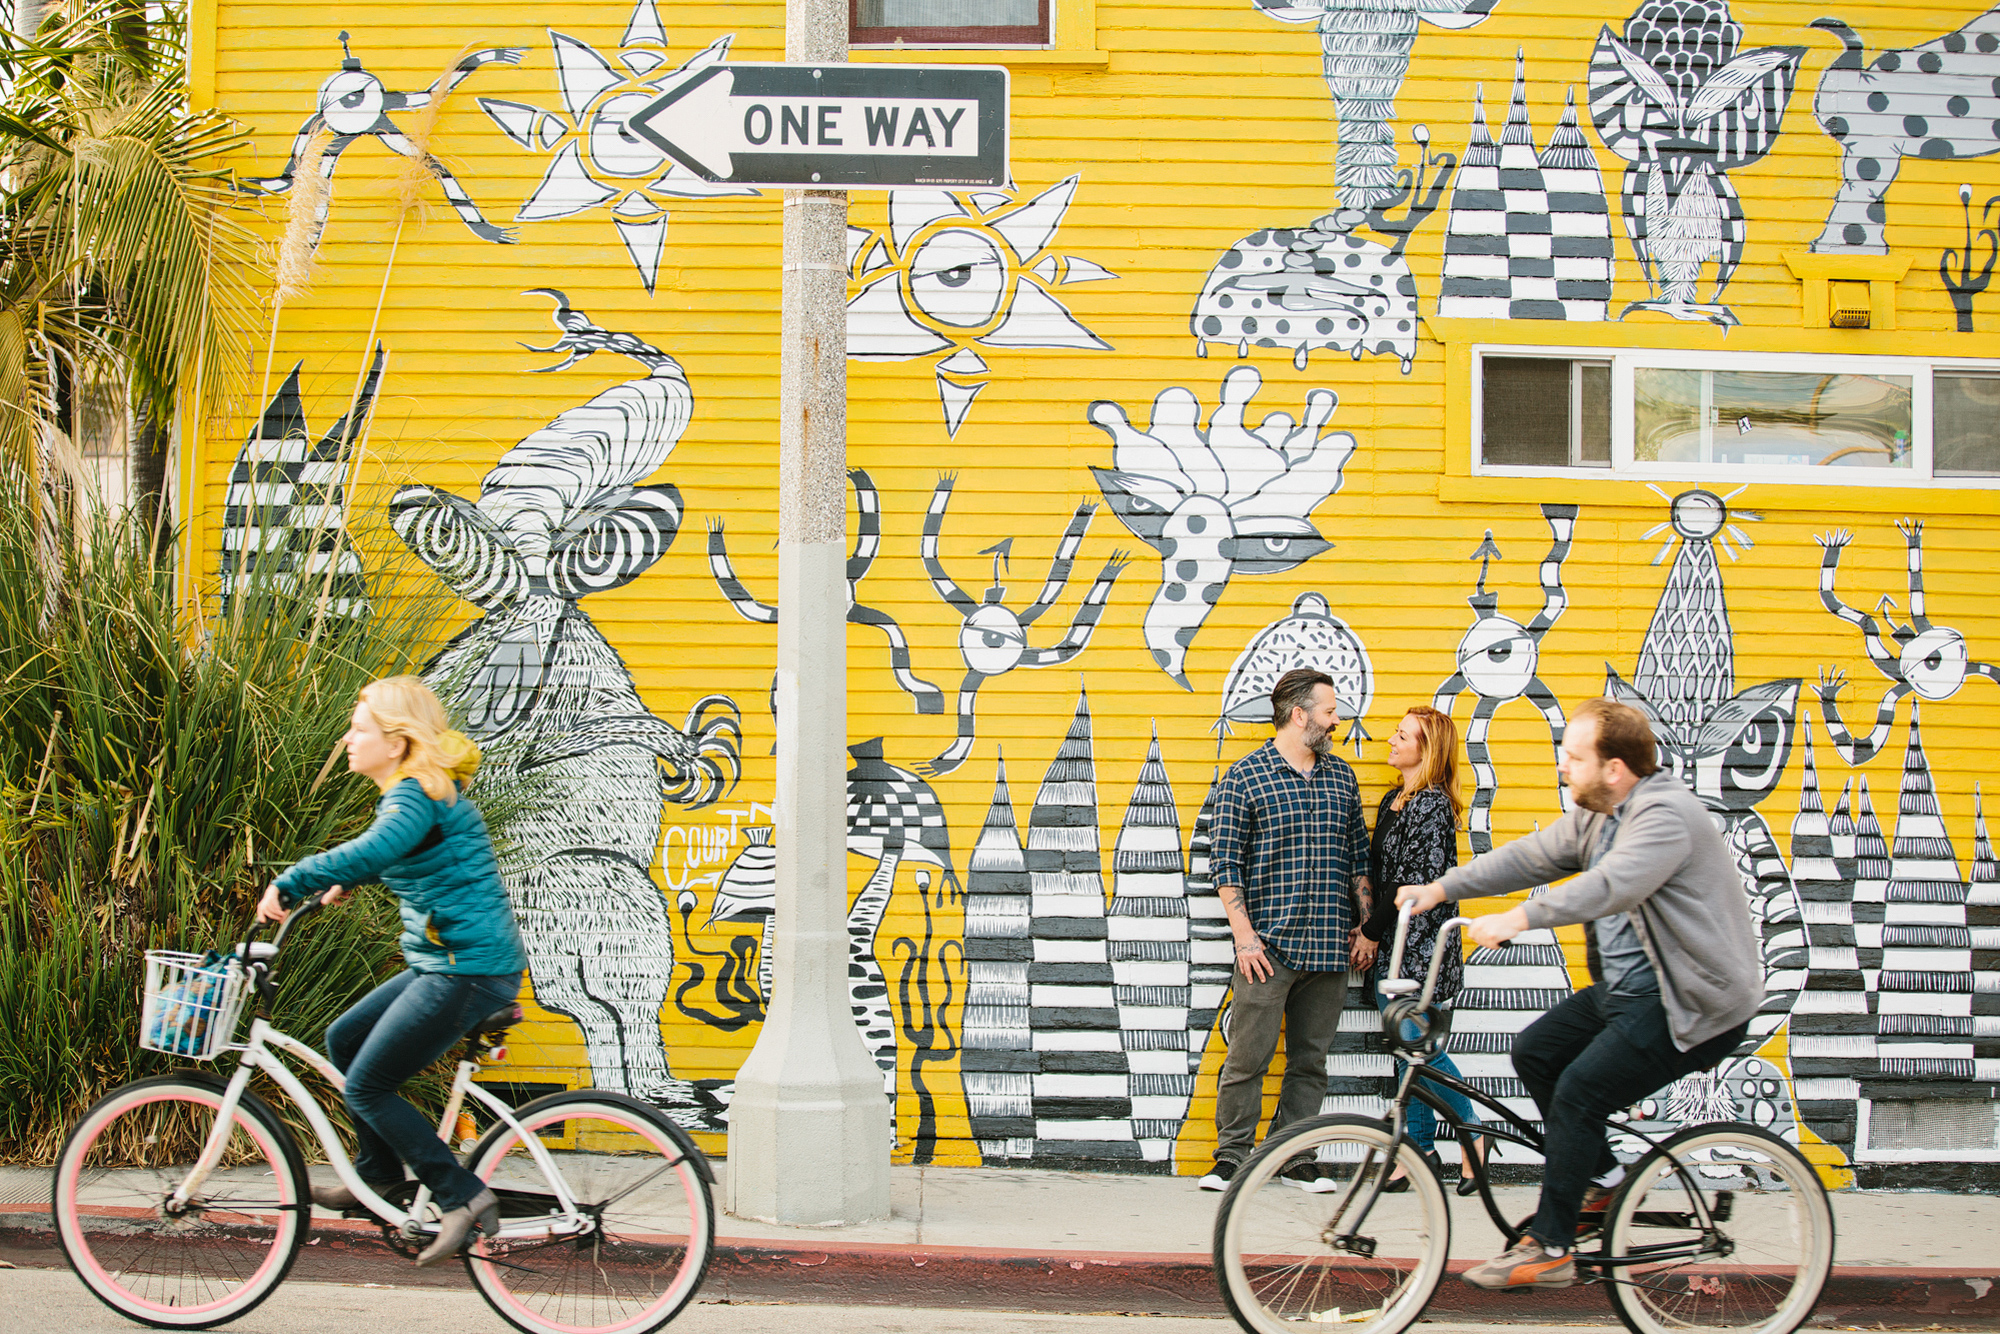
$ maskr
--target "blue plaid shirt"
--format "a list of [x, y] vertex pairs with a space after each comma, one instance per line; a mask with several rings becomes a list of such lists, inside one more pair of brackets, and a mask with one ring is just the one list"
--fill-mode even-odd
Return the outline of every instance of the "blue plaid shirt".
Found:
[[1269, 741], [1231, 766], [1216, 788], [1210, 872], [1217, 887], [1241, 886], [1250, 923], [1282, 964], [1308, 972], [1348, 970], [1348, 934], [1353, 921], [1353, 891], [1367, 872], [1369, 843], [1356, 775], [1340, 757], [1319, 757], [1309, 775], [1298, 772]]

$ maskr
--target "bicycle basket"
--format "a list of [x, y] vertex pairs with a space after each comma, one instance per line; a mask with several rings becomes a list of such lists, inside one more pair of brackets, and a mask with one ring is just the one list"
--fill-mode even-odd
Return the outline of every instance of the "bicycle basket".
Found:
[[247, 974], [234, 956], [199, 955], [150, 949], [146, 954], [147, 971], [140, 1035], [141, 1048], [201, 1060], [214, 1059], [227, 1045], [234, 1032], [247, 995]]

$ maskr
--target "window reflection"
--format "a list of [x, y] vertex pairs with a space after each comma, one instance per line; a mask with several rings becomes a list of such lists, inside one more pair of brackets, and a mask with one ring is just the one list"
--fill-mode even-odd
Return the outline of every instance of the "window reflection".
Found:
[[1911, 465], [1911, 378], [1904, 376], [1747, 371], [1717, 371], [1640, 367], [1634, 369], [1634, 459], [1639, 462], [1774, 466], [1817, 466], [1909, 469]]

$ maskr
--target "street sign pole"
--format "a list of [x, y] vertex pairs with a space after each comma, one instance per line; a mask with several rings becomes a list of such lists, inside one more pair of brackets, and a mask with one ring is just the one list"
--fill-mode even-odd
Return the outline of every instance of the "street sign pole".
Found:
[[[835, 1225], [887, 1219], [892, 1121], [883, 1081], [853, 1022], [848, 992], [846, 805], [846, 191], [790, 188], [784, 194], [779, 451], [779, 632], [777, 678], [777, 873], [772, 996], [765, 1023], [738, 1075], [730, 1108], [726, 1209], [739, 1217], [784, 1224]], [[847, 60], [848, 0], [787, 0], [787, 61], [839, 64]]]

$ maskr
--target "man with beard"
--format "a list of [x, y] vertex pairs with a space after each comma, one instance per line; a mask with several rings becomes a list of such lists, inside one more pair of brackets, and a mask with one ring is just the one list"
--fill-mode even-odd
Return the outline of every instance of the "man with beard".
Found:
[[[1337, 724], [1335, 687], [1326, 673], [1298, 668], [1280, 677], [1271, 693], [1275, 737], [1232, 765], [1215, 789], [1211, 870], [1234, 937], [1235, 955], [1227, 1051], [1216, 1095], [1217, 1142], [1214, 1167], [1199, 1183], [1202, 1190], [1223, 1191], [1256, 1143], [1264, 1080], [1284, 1028], [1287, 1064], [1270, 1131], [1318, 1114], [1326, 1089], [1326, 1060], [1347, 997], [1350, 926], [1368, 915], [1368, 839], [1355, 772], [1332, 752], [1331, 729]], [[1310, 1192], [1332, 1187], [1309, 1159], [1285, 1167], [1283, 1177]]]
[[1482, 1288], [1559, 1288], [1576, 1281], [1571, 1251], [1578, 1237], [1595, 1230], [1623, 1173], [1607, 1143], [1603, 1116], [1640, 1101], [1689, 1073], [1710, 1068], [1736, 1049], [1763, 997], [1763, 976], [1747, 901], [1735, 861], [1701, 802], [1670, 772], [1660, 770], [1653, 731], [1644, 715], [1627, 705], [1595, 698], [1574, 712], [1563, 740], [1560, 769], [1577, 807], [1551, 826], [1450, 871], [1437, 883], [1403, 888], [1396, 898], [1420, 913], [1444, 901], [1507, 893], [1575, 876], [1566, 883], [1507, 911], [1479, 918], [1468, 930], [1477, 945], [1496, 948], [1524, 930], [1588, 922], [1587, 953], [1591, 983], [1518, 1034], [1511, 1051], [1516, 1072], [1535, 1098], [1546, 1125], [1545, 1166], [1538, 1211], [1522, 1239], [1503, 1254], [1465, 1272], [1466, 1281]]

